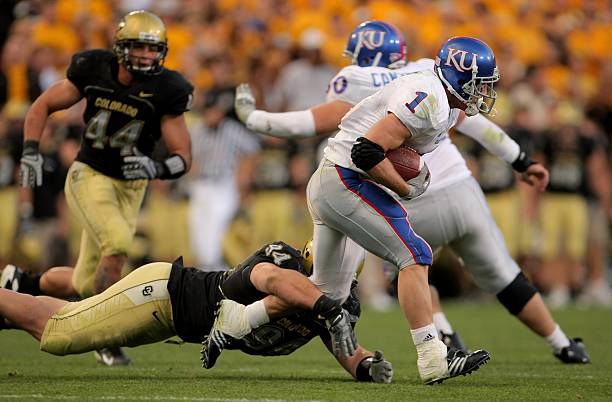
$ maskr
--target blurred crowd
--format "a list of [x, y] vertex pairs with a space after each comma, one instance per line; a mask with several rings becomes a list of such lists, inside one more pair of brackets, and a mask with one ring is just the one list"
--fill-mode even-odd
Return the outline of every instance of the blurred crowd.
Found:
[[[196, 86], [193, 111], [187, 116], [194, 145], [194, 165], [189, 175], [175, 182], [154, 182], [149, 188], [132, 253], [132, 267], [151, 260], [168, 260], [183, 254], [188, 263], [218, 269], [235, 265], [260, 245], [280, 238], [299, 249], [311, 235], [311, 220], [305, 205], [304, 187], [316, 163], [317, 151], [324, 139], [295, 142], [255, 136], [238, 123], [233, 112], [233, 89], [239, 82], [251, 82], [261, 108], [272, 111], [301, 110], [323, 102], [327, 85], [338, 69], [349, 62], [341, 56], [349, 34], [362, 20], [379, 19], [395, 24], [406, 36], [409, 60], [434, 56], [439, 45], [450, 36], [471, 35], [487, 41], [496, 53], [501, 74], [495, 121], [550, 169], [551, 184], [543, 196], [518, 183], [511, 168], [465, 138], [455, 136], [483, 190], [511, 251], [555, 308], [573, 302], [612, 306], [612, 292], [609, 288], [611, 208], [612, 65], [609, 49], [612, 37], [612, 8], [607, 0], [436, 0], [349, 0], [7, 0], [0, 3], [0, 265], [12, 261], [34, 270], [57, 265], [71, 265], [77, 252], [80, 230], [66, 211], [63, 190], [64, 176], [79, 147], [82, 108], [77, 107], [54, 115], [40, 146], [45, 155], [45, 186], [31, 191], [16, 188], [15, 177], [21, 151], [23, 119], [32, 100], [63, 76], [73, 53], [86, 48], [110, 48], [118, 19], [133, 9], [147, 9], [159, 14], [168, 28], [169, 52], [165, 65], [184, 74]], [[437, 278], [442, 292], [453, 294], [471, 291], [471, 284], [450, 253], [443, 253]]]

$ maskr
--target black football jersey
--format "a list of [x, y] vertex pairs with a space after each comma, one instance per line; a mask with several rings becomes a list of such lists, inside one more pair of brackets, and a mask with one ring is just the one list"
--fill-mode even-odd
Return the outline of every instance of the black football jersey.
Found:
[[[211, 330], [217, 303], [225, 297], [246, 305], [263, 298], [267, 295], [258, 291], [250, 281], [250, 273], [255, 266], [261, 262], [269, 262], [285, 269], [292, 269], [305, 274], [303, 260], [298, 250], [282, 242], [274, 242], [262, 247], [236, 268], [228, 272], [205, 272], [192, 268], [183, 268], [180, 262], [174, 262], [168, 284], [172, 307], [174, 324], [177, 335], [187, 342], [199, 343]], [[315, 337], [320, 336], [324, 339], [330, 338], [323, 320], [318, 319], [310, 312], [300, 312], [274, 320], [256, 329], [241, 340], [232, 340], [229, 349], [239, 349], [246, 353], [256, 355], [280, 355], [289, 354]], [[356, 322], [360, 314], [360, 304], [353, 292], [343, 307], [350, 313], [352, 323]]]
[[160, 74], [146, 77], [130, 86], [125, 86], [117, 81], [118, 61], [113, 52], [106, 50], [87, 50], [74, 55], [67, 72], [67, 77], [79, 90], [86, 100], [86, 108], [84, 114], [85, 129], [82, 138], [82, 144], [77, 159], [105, 175], [115, 178], [122, 179], [121, 169], [123, 157], [139, 153], [150, 156], [161, 135], [160, 126], [163, 115], [179, 115], [189, 110], [191, 104], [193, 87], [179, 72], [163, 68]]
[[[315, 316], [314, 313], [304, 311], [276, 319], [255, 329], [243, 338], [238, 340], [232, 339], [226, 349], [237, 349], [248, 354], [266, 356], [277, 356], [290, 354], [316, 337], [320, 337], [324, 342], [331, 338], [324, 321]], [[353, 290], [343, 306], [349, 313], [351, 323], [354, 327], [360, 315], [360, 304]]]

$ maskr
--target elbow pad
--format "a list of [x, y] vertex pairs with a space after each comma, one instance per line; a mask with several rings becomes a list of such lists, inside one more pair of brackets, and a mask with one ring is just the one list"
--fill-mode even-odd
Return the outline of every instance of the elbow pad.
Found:
[[251, 130], [281, 138], [289, 138], [310, 137], [316, 135], [314, 116], [310, 110], [281, 113], [271, 113], [260, 110], [255, 110], [249, 116], [246, 122], [246, 126]]
[[351, 152], [351, 157], [352, 161], [357, 167], [365, 172], [368, 171], [385, 159], [385, 152], [381, 146], [364, 137], [359, 137], [354, 143]]

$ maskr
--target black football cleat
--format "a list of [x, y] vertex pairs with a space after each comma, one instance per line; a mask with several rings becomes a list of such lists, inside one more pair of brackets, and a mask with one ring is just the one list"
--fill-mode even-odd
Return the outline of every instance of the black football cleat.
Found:
[[201, 357], [202, 363], [204, 368], [209, 369], [213, 367], [225, 347], [230, 344], [232, 339], [241, 339], [251, 331], [245, 312], [246, 307], [243, 305], [228, 299], [224, 299], [219, 302], [215, 311], [215, 320], [209, 335], [205, 337], [202, 344]]
[[129, 365], [132, 363], [132, 359], [127, 356], [120, 347], [113, 347], [109, 348], [105, 348], [98, 350], [94, 351], [95, 359], [101, 364], [106, 366]]
[[225, 347], [228, 343], [227, 335], [220, 331], [216, 330], [212, 330], [210, 334], [206, 337], [202, 343], [201, 355], [202, 367], [208, 369], [212, 368], [216, 363], [217, 360]]
[[468, 348], [465, 345], [459, 334], [456, 332], [451, 333], [453, 334], [448, 334], [441, 332], [439, 334], [441, 341], [448, 347], [449, 351], [458, 350], [465, 354], [469, 354], [470, 352]]
[[4, 268], [0, 277], [0, 287], [18, 292], [20, 287], [20, 283], [22, 279], [26, 274], [25, 272], [16, 266], [11, 264], [7, 264]]
[[581, 338], [572, 338], [574, 339], [569, 339], [570, 345], [563, 348], [558, 352], [554, 352], [554, 356], [556, 357], [564, 363], [569, 364], [587, 364], [591, 362], [590, 357], [586, 350], [586, 348]]
[[0, 330], [7, 329], [9, 328], [7, 323], [4, 317], [0, 315]]
[[490, 354], [485, 350], [478, 350], [469, 354], [463, 352], [458, 350], [450, 350], [447, 356], [448, 372], [447, 376], [441, 378], [437, 378], [427, 381], [425, 384], [431, 385], [437, 383], [441, 383], [447, 379], [455, 377], [460, 375], [464, 376], [478, 370], [483, 365], [487, 363], [490, 359]]

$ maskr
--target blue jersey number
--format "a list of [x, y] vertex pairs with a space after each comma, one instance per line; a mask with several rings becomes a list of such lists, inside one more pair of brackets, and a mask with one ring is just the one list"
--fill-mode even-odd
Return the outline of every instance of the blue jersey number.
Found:
[[428, 95], [428, 94], [424, 92], [416, 91], [417, 97], [409, 103], [405, 104], [408, 109], [413, 113], [415, 113], [415, 109]]

